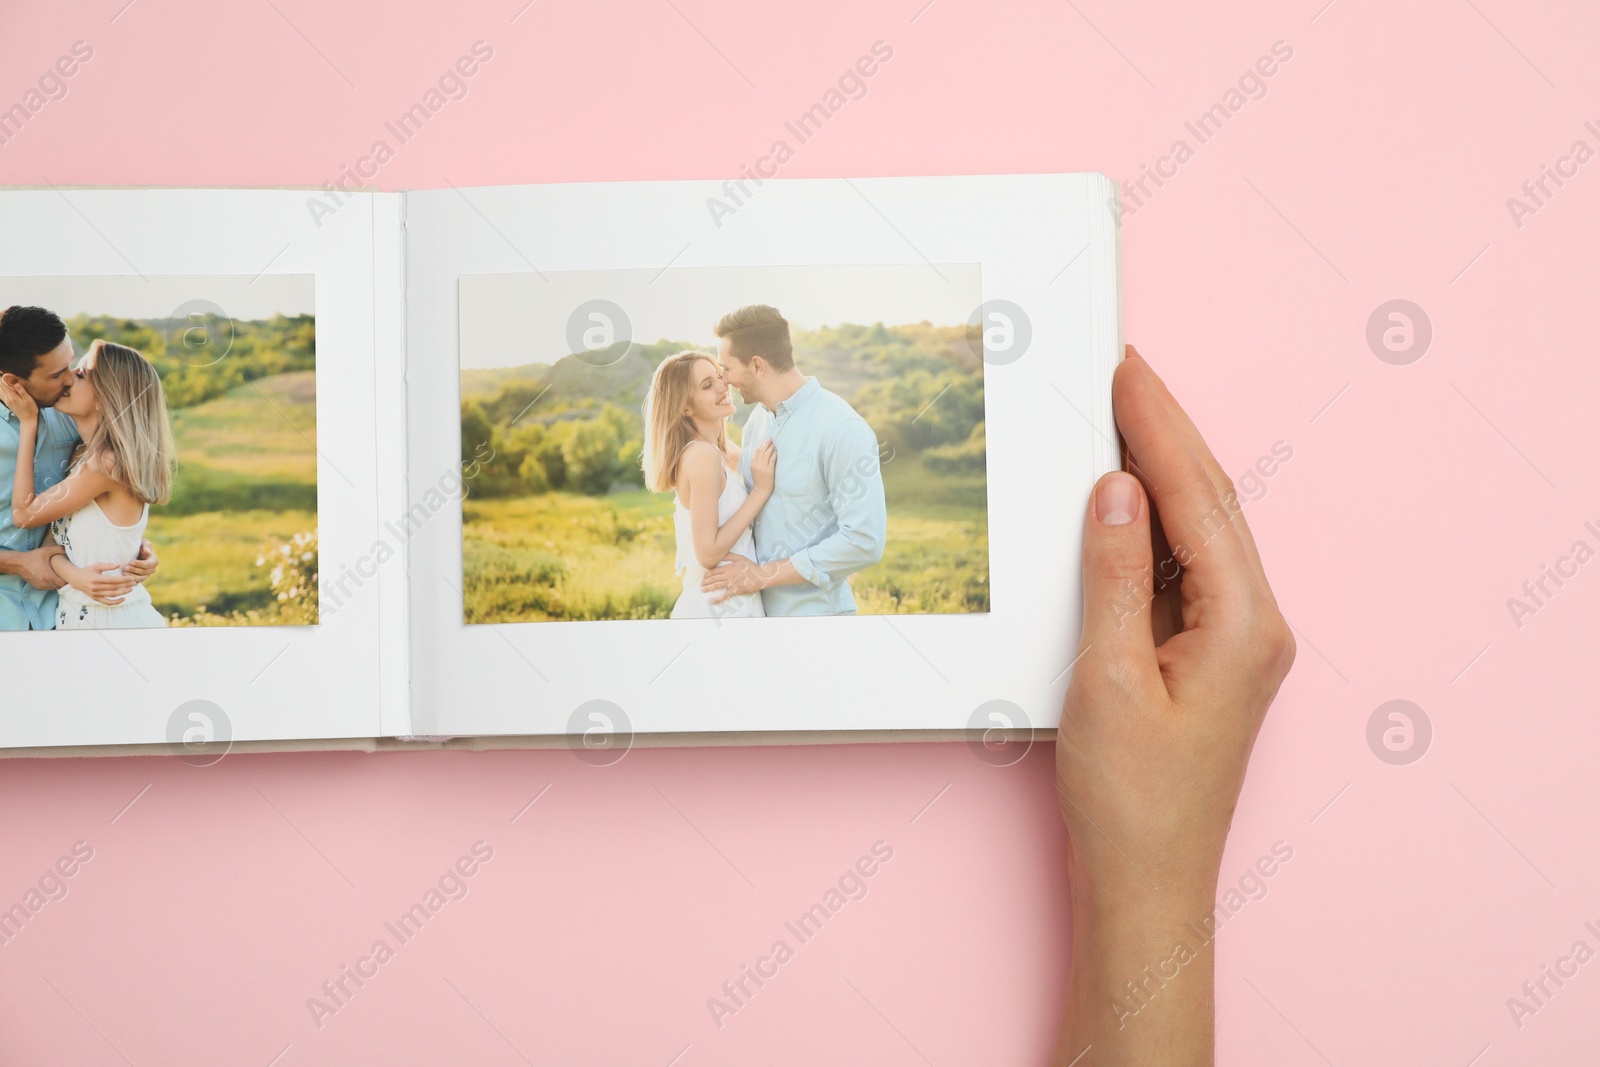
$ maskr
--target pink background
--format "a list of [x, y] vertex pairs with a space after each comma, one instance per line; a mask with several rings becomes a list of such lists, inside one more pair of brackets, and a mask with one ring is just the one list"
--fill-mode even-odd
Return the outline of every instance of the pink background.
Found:
[[[1280, 839], [1295, 855], [1226, 927], [1219, 948], [1219, 1049], [1226, 1064], [1568, 1064], [1593, 1055], [1600, 961], [1589, 963], [1518, 1029], [1505, 1001], [1600, 922], [1594, 658], [1600, 562], [1591, 562], [1518, 629], [1505, 602], [1600, 522], [1593, 414], [1600, 161], [1590, 162], [1519, 228], [1505, 202], [1600, 122], [1593, 6], [1426, 0], [1402, 11], [1368, 0], [1235, 4], [1228, 13], [1107, 3], [844, 2], [760, 5], [723, 2], [383, 4], [89, 0], [51, 5], [0, 4], [0, 102], [8, 105], [79, 39], [95, 56], [0, 154], [3, 183], [317, 186], [354, 160], [476, 39], [491, 43], [495, 58], [375, 179], [382, 189], [521, 182], [733, 177], [880, 38], [895, 55], [784, 171], [792, 176], [1099, 170], [1131, 178], [1184, 137], [1197, 152], [1124, 226], [1126, 327], [1239, 476], [1281, 440], [1294, 452], [1247, 510], [1284, 608], [1301, 635], [1299, 661], [1261, 735], [1222, 874], [1234, 882]], [[9, 904], [79, 839], [95, 856], [0, 954], [0, 1058], [9, 1063], [767, 1063], [1039, 1063], [1053, 1040], [1070, 928], [1048, 744], [1006, 770], [983, 765], [961, 743], [870, 747], [641, 751], [600, 770], [561, 752], [234, 756], [201, 770], [169, 758], [9, 762], [0, 772], [0, 899]], [[854, 901], [719, 1030], [705, 1002], [880, 838], [895, 854]], [[470, 886], [318, 1029], [305, 1003], [480, 838], [495, 849]], [[1369, 314], [1396, 297], [1417, 302], [1433, 322], [1433, 346], [1409, 367], [1380, 363], [1364, 340]], [[1369, 714], [1397, 697], [1417, 702], [1433, 722], [1432, 749], [1408, 767], [1380, 762], [1364, 740]], [[1295, 50], [1254, 100], [1203, 146], [1185, 128], [1280, 39]]]

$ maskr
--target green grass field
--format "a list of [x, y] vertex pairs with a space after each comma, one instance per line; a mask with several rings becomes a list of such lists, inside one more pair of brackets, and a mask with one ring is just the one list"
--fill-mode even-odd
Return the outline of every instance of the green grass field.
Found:
[[[674, 571], [673, 497], [638, 490], [597, 497], [559, 491], [506, 499], [475, 500], [469, 496], [463, 506], [465, 622], [472, 623], [667, 618], [682, 586]], [[883, 467], [889, 518], [884, 559], [850, 579], [862, 614], [984, 612], [989, 606], [988, 551], [985, 486], [982, 476], [932, 476], [909, 461]]]
[[[172, 501], [152, 508], [147, 533], [162, 562], [147, 586], [157, 609], [170, 618], [213, 623], [277, 622], [278, 605], [269, 584], [269, 568], [256, 565], [263, 546], [317, 528], [315, 372], [301, 371], [262, 378], [202, 404], [172, 412], [179, 470]], [[247, 620], [242, 613], [261, 613]]]

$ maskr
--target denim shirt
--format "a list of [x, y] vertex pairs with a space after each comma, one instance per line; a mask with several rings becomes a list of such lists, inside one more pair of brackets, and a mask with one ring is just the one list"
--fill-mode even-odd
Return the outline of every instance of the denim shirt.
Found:
[[[18, 528], [12, 523], [10, 501], [20, 438], [20, 422], [10, 410], [0, 405], [0, 506], [0, 550], [23, 552], [40, 548], [49, 529], [48, 524], [29, 529]], [[80, 440], [75, 424], [69, 416], [48, 408], [40, 411], [39, 430], [34, 460], [34, 489], [39, 493], [60, 482], [66, 475], [74, 449]], [[53, 629], [57, 596], [55, 591], [37, 590], [18, 575], [0, 573], [0, 630]]]
[[753, 523], [758, 563], [789, 559], [805, 582], [762, 590], [764, 612], [770, 616], [844, 614], [857, 609], [848, 577], [880, 561], [886, 538], [886, 509], [876, 434], [845, 400], [822, 388], [815, 377], [773, 409], [757, 404], [743, 427], [739, 468], [747, 489], [753, 487], [750, 470], [755, 449], [765, 440], [773, 439], [778, 454], [774, 492]]

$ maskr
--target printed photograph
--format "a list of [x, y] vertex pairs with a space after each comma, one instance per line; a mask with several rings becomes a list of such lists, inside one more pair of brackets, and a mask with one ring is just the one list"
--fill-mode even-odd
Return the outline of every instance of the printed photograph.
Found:
[[0, 278], [0, 539], [0, 630], [120, 629], [157, 627], [314, 625], [318, 622], [315, 279], [308, 275], [148, 277], [132, 276]]
[[460, 283], [463, 558], [463, 619], [468, 624], [525, 622], [987, 612], [990, 606], [983, 357], [976, 313], [983, 299], [979, 264], [918, 264], [615, 270], [462, 276]]

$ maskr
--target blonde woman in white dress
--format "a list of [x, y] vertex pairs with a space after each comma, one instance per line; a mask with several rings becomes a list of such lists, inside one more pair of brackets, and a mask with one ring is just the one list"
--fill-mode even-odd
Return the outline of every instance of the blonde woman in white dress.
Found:
[[703, 352], [687, 351], [670, 356], [657, 367], [644, 407], [646, 441], [643, 452], [645, 483], [650, 490], [675, 494], [676, 568], [682, 576], [682, 591], [671, 613], [671, 619], [763, 616], [760, 593], [736, 595], [717, 605], [700, 588], [703, 575], [735, 555], [756, 560], [752, 523], [771, 495], [775, 481], [776, 451], [770, 439], [759, 447], [752, 458], [751, 477], [755, 487], [747, 493], [738, 469], [740, 450], [727, 439], [726, 421], [735, 409], [715, 358]]
[[[50, 524], [55, 539], [65, 549], [66, 563], [53, 561], [62, 577], [72, 583], [73, 573], [103, 561], [129, 563], [138, 555], [151, 504], [167, 502], [171, 492], [175, 451], [163, 389], [154, 367], [136, 350], [96, 339], [76, 369], [70, 392], [56, 403], [56, 410], [73, 417], [82, 441], [66, 477], [40, 494], [35, 492], [34, 457], [39, 421], [39, 409], [25, 389], [0, 380], [0, 398], [20, 420], [20, 435], [11, 502], [13, 523], [25, 529]], [[159, 627], [167, 625], [142, 584], [112, 603], [95, 600], [73, 583], [59, 590], [56, 629]], [[119, 568], [105, 572], [106, 577], [121, 573]]]

